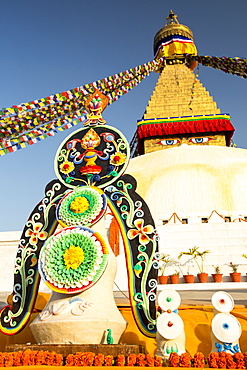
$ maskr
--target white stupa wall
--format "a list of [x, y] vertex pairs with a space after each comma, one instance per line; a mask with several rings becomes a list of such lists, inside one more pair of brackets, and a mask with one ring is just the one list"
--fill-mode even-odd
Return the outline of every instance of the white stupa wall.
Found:
[[[22, 231], [11, 231], [9, 232], [0, 232], [0, 292], [4, 293], [5, 292], [9, 293], [13, 291], [14, 273], [15, 260], [17, 252], [19, 241], [21, 237]], [[40, 284], [40, 290], [44, 292], [48, 292], [50, 291], [42, 281]]]
[[[204, 263], [204, 270], [210, 274], [214, 272], [214, 266], [219, 265], [223, 274], [228, 276], [231, 271], [229, 264], [231, 262], [239, 265], [238, 271], [244, 274], [247, 272], [247, 259], [241, 256], [247, 253], [247, 222], [224, 222], [222, 219], [222, 222], [214, 223], [198, 223], [191, 224], [171, 223], [157, 227], [160, 238], [159, 246], [160, 252], [170, 254], [173, 258], [177, 260], [180, 252], [185, 252], [194, 247], [197, 246], [201, 252], [207, 250], [211, 251], [206, 256]], [[175, 264], [167, 267], [166, 275], [174, 273], [179, 268]], [[195, 262], [190, 268], [191, 273], [196, 274], [199, 272]], [[182, 265], [191, 257], [183, 256], [180, 260]], [[181, 267], [184, 274], [188, 273], [186, 265]]]
[[0, 235], [0, 292], [11, 292], [13, 288], [14, 275], [15, 255], [16, 257], [17, 247], [18, 243], [21, 236], [21, 232], [17, 231], [13, 231], [9, 232], [1, 232]]

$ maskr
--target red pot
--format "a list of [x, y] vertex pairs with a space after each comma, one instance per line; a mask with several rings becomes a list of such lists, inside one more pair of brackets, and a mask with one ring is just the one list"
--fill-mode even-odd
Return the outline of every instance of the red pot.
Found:
[[239, 272], [232, 272], [234, 273], [230, 273], [230, 275], [232, 282], [240, 282], [241, 280], [241, 273]]
[[160, 275], [162, 276], [158, 276], [159, 285], [160, 284], [167, 284], [168, 278], [168, 276], [166, 276]]
[[185, 283], [194, 283], [194, 275], [188, 274], [190, 275], [183, 275], [183, 276]]
[[173, 284], [178, 284], [179, 280], [179, 275], [171, 275], [169, 276], [170, 280], [170, 283]]
[[200, 283], [207, 283], [208, 277], [208, 273], [201, 273], [197, 274], [197, 276], [199, 280]]
[[217, 283], [222, 282], [222, 278], [223, 274], [217, 273], [213, 274], [212, 273], [213, 281]]

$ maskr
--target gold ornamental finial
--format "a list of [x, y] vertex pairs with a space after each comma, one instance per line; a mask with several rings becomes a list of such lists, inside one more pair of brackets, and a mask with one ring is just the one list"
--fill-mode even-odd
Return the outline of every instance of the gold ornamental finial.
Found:
[[174, 14], [172, 10], [171, 9], [168, 17], [166, 17], [167, 23], [166, 21], [166, 25], [177, 24], [179, 24], [179, 22], [177, 18], [178, 16]]
[[[193, 35], [192, 31], [186, 26], [178, 22], [178, 16], [174, 14], [174, 13], [171, 9], [169, 15], [166, 19], [166, 25], [160, 29], [156, 34], [154, 38], [154, 52], [155, 58], [170, 57], [174, 56], [173, 59], [184, 58], [183, 54], [189, 54], [196, 55], [197, 51], [194, 44]], [[184, 38], [181, 43], [175, 39], [180, 37]]]

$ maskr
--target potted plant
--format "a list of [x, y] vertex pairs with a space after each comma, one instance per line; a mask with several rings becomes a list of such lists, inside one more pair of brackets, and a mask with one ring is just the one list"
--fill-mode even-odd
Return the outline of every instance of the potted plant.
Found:
[[172, 275], [169, 275], [170, 280], [171, 284], [178, 284], [179, 280], [180, 271], [176, 270], [175, 271]]
[[213, 265], [214, 269], [214, 273], [212, 275], [213, 281], [219, 283], [217, 282], [222, 282], [222, 278], [223, 274], [221, 273], [220, 268], [218, 265], [216, 266]]
[[[200, 252], [198, 247], [195, 246], [195, 247], [189, 249], [189, 251], [185, 252], [181, 252], [178, 258], [180, 259], [183, 255], [187, 255], [192, 257], [196, 264], [199, 270], [199, 272], [197, 275], [200, 283], [201, 282], [207, 282], [208, 276], [208, 275], [204, 270], [204, 262], [206, 254], [211, 252], [208, 250], [207, 250]], [[198, 262], [198, 258], [200, 258], [200, 262]]]
[[165, 271], [168, 264], [172, 262], [172, 260], [169, 254], [167, 254], [163, 253], [162, 255], [161, 253], [161, 258], [159, 260], [159, 267], [160, 275], [158, 277], [159, 283], [162, 284], [166, 284], [168, 280], [168, 275], [165, 275]]
[[[179, 263], [181, 264], [179, 266], [181, 272], [182, 272], [185, 284], [186, 283], [194, 283], [194, 275], [192, 274], [190, 274], [190, 268], [192, 264], [193, 266], [193, 258], [188, 259], [184, 264]], [[186, 274], [183, 274], [181, 267], [185, 266], [185, 265], [187, 266], [187, 270]], [[179, 254], [178, 259], [180, 259], [182, 255], [181, 254], [180, 252], [180, 256]]]
[[238, 272], [238, 266], [239, 266], [238, 264], [234, 264], [231, 262], [230, 261], [229, 265], [232, 270], [232, 272], [230, 274], [231, 280], [234, 282], [240, 282], [241, 280], [241, 274], [242, 273]]

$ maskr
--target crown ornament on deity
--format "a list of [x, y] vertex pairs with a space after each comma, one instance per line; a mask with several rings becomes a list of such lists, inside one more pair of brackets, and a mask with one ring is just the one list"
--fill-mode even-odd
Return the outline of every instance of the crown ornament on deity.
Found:
[[102, 113], [108, 104], [109, 98], [105, 95], [99, 90], [97, 89], [87, 100], [85, 104], [85, 107], [88, 113], [88, 119], [85, 121], [84, 126], [86, 126], [105, 125], [106, 121], [102, 118]]

